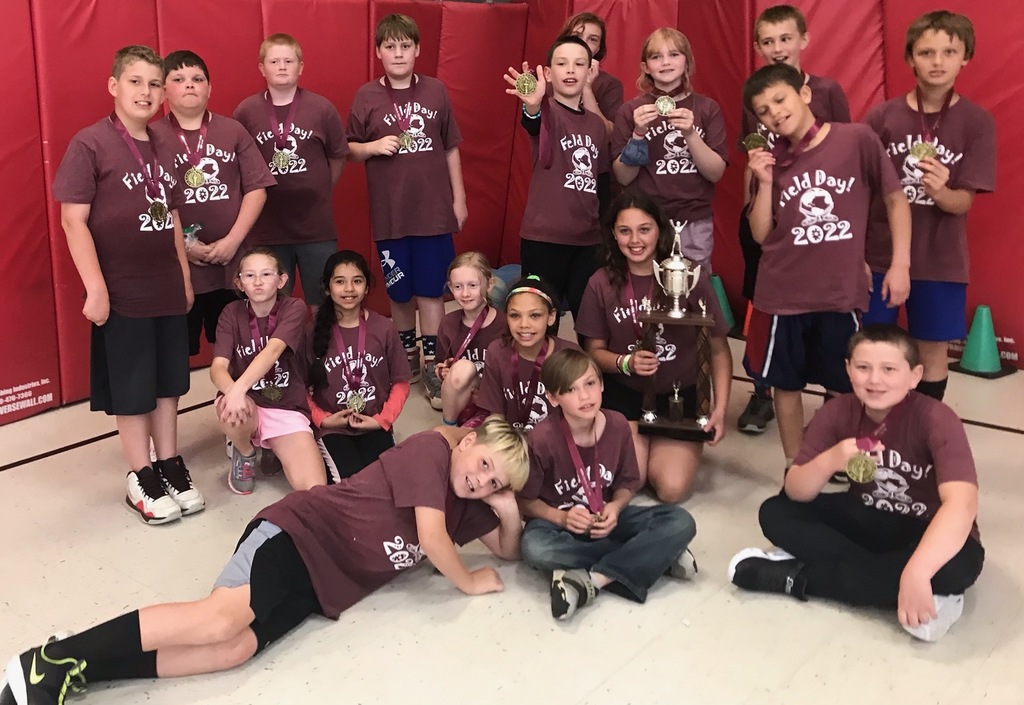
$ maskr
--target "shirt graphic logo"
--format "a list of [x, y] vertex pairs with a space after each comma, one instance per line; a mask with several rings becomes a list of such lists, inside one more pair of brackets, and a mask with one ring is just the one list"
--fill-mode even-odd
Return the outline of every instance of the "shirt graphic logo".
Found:
[[406, 541], [403, 537], [397, 535], [391, 540], [383, 541], [382, 546], [385, 554], [389, 559], [393, 565], [396, 571], [398, 571], [412, 567], [422, 560], [424, 556], [420, 548], [420, 544], [414, 544]]
[[834, 200], [831, 195], [823, 189], [815, 187], [803, 193], [799, 201], [799, 210], [805, 217], [801, 224], [805, 227], [823, 222], [834, 222], [839, 219], [832, 213], [835, 206]]
[[[390, 257], [390, 250], [384, 250], [381, 254], [381, 264], [382, 268], [385, 272], [385, 287], [390, 288], [405, 277], [404, 271], [398, 266], [396, 261]], [[387, 267], [390, 271], [384, 269]]]
[[585, 193], [596, 194], [596, 180], [593, 168], [594, 161], [598, 158], [598, 148], [593, 142], [589, 135], [582, 135], [572, 134], [560, 139], [560, 145], [564, 151], [572, 150], [570, 156], [572, 171], [565, 174], [563, 187], [567, 189]]
[[[672, 129], [665, 133], [663, 144], [665, 155], [663, 159], [658, 159], [656, 165], [656, 175], [672, 175], [697, 173], [697, 169], [694, 163], [684, 135], [680, 130]], [[698, 127], [694, 127], [698, 134], [703, 136], [704, 132]]]
[[836, 206], [835, 197], [849, 193], [853, 187], [857, 177], [838, 178], [820, 169], [792, 177], [792, 185], [780, 185], [777, 206], [780, 210], [795, 204], [803, 218], [799, 225], [793, 226], [790, 231], [794, 245], [804, 246], [852, 239], [851, 225], [848, 220], [841, 219], [833, 213]]

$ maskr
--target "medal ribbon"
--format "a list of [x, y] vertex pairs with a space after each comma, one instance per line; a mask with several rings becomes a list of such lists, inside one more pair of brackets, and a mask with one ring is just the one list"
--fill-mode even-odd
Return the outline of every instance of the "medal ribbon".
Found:
[[[364, 356], [365, 351], [366, 325], [363, 311], [360, 307], [358, 319], [358, 327], [357, 344], [352, 357], [345, 357], [346, 346], [342, 337], [340, 324], [333, 326], [332, 331], [336, 347], [343, 362], [342, 373], [349, 391], [353, 392], [358, 389], [365, 377], [366, 371]], [[363, 374], [357, 375], [350, 367], [350, 363], [359, 360], [359, 365]]]
[[143, 178], [146, 192], [150, 199], [159, 200], [160, 194], [159, 183], [157, 179], [158, 161], [157, 149], [150, 126], [146, 126], [151, 152], [151, 159], [148, 172], [146, 163], [132, 136], [114, 111], [108, 116], [112, 123], [127, 145], [140, 168]]
[[[902, 401], [891, 409], [881, 423], [867, 436], [857, 437], [856, 442], [858, 449], [866, 453], [870, 453], [874, 446], [881, 441], [885, 434], [889, 423], [898, 423], [902, 418], [906, 411], [908, 404], [908, 399], [904, 398]], [[863, 425], [866, 418], [866, 407], [862, 406], [862, 412], [860, 422], [858, 425], [858, 432]]]
[[[780, 168], [785, 168], [793, 164], [799, 155], [803, 152], [818, 133], [825, 123], [817, 118], [797, 145], [791, 145], [784, 147], [780, 150], [776, 151], [776, 165]], [[776, 141], [776, 147], [778, 147], [782, 141]]]
[[548, 348], [554, 346], [546, 338], [534, 362], [530, 380], [524, 394], [520, 398], [519, 393], [521, 382], [519, 371], [519, 355], [515, 343], [513, 343], [511, 355], [512, 374], [514, 385], [514, 393], [518, 400], [517, 404], [521, 417], [521, 421], [524, 425], [528, 423], [538, 385], [540, 370], [547, 356]]
[[[632, 323], [634, 331], [639, 341], [643, 334], [642, 327], [638, 320], [640, 302], [636, 299], [632, 282], [632, 275], [627, 272], [626, 280], [624, 285], [626, 301], [626, 307], [632, 309]], [[654, 278], [652, 274], [647, 297], [653, 304], [654, 290]], [[631, 300], [633, 302], [633, 306], [628, 305]]]
[[279, 151], [284, 150], [287, 145], [287, 137], [294, 126], [294, 117], [300, 97], [302, 89], [297, 87], [295, 93], [286, 115], [285, 121], [283, 124], [278, 121], [276, 110], [269, 92], [266, 92], [265, 103], [268, 116], [274, 137], [274, 146]]
[[457, 352], [451, 360], [459, 360], [465, 352], [472, 340], [482, 327], [489, 313], [490, 308], [486, 303], [481, 312], [470, 328], [465, 338], [459, 347]]
[[[411, 124], [411, 105], [410, 110], [403, 118], [397, 103], [397, 95], [386, 73], [383, 77], [384, 84], [396, 115], [397, 123], [402, 132], [408, 131]], [[416, 87], [418, 81], [414, 73], [410, 85], [411, 92], [409, 99], [410, 104], [414, 104], [415, 99]]]
[[[250, 302], [246, 309], [247, 313], [248, 323], [255, 351], [254, 357], [260, 353], [265, 348], [262, 338], [260, 334], [256, 316]], [[274, 305], [268, 316], [266, 336], [268, 340], [272, 334], [276, 329], [278, 311], [280, 306], [280, 299]], [[268, 381], [268, 377], [273, 369], [273, 365], [269, 371], [264, 375], [263, 380]]]
[[568, 449], [576, 470], [580, 485], [583, 489], [588, 502], [589, 508], [592, 513], [598, 514], [604, 509], [603, 490], [603, 482], [598, 461], [598, 454], [596, 428], [595, 420], [595, 442], [593, 448], [590, 477], [589, 478], [579, 450], [563, 413], [561, 417], [561, 425]]
[[183, 130], [180, 125], [173, 112], [168, 115], [169, 121], [176, 135], [185, 148], [188, 162], [191, 167], [197, 168], [202, 155], [202, 151], [206, 141], [210, 119], [210, 111], [205, 111], [199, 130], [199, 137], [195, 153], [190, 149]]
[[951, 88], [946, 94], [939, 112], [934, 122], [933, 127], [929, 128], [927, 119], [923, 107], [923, 95], [919, 86], [915, 88], [916, 107], [920, 118], [922, 130], [922, 135], [925, 141], [929, 143], [933, 141], [934, 134], [938, 129], [941, 121], [951, 104], [954, 93], [954, 88]]

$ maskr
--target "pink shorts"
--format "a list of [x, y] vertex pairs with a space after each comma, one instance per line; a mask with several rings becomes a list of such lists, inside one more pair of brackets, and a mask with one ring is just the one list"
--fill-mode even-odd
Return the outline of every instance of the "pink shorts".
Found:
[[313, 433], [308, 417], [298, 411], [257, 407], [258, 415], [257, 426], [250, 440], [255, 447], [270, 448], [269, 441], [273, 438], [296, 433], [309, 433], [312, 437]]

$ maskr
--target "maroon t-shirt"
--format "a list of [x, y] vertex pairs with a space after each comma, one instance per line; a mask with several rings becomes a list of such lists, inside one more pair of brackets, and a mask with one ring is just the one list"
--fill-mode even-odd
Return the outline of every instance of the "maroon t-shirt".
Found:
[[[815, 117], [825, 122], [850, 123], [851, 117], [849, 105], [842, 87], [834, 80], [824, 77], [808, 75], [807, 85], [811, 88], [812, 94], [810, 109]], [[770, 149], [774, 146], [777, 136], [761, 123], [751, 111], [744, 108], [741, 117], [741, 132], [738, 143], [739, 149], [746, 153], [741, 141], [749, 134], [755, 131], [767, 139]]]
[[[941, 506], [938, 489], [942, 483], [957, 481], [978, 485], [974, 460], [962, 422], [949, 406], [912, 390], [903, 403], [890, 411], [880, 439], [886, 450], [870, 453], [879, 466], [875, 479], [868, 483], [851, 483], [848, 493], [866, 506], [930, 521]], [[864, 416], [862, 404], [854, 394], [846, 394], [833, 399], [816, 412], [805, 432], [795, 463], [802, 466], [846, 438], [873, 436], [879, 424]], [[971, 533], [977, 540], [979, 536], [976, 522]]]
[[492, 532], [501, 522], [485, 502], [460, 498], [453, 493], [450, 480], [451, 447], [440, 433], [429, 431], [413, 435], [358, 473], [338, 484], [292, 493], [261, 511], [256, 517], [273, 522], [291, 537], [304, 563], [325, 616], [336, 620], [340, 613], [423, 559], [415, 517], [415, 507], [427, 507], [444, 511], [448, 535], [460, 546]]
[[[486, 352], [489, 345], [508, 330], [506, 315], [500, 310], [493, 309], [495, 313], [494, 320], [479, 329], [467, 346], [462, 357], [473, 362], [479, 373], [483, 371], [486, 359]], [[469, 327], [462, 322], [463, 313], [461, 309], [445, 314], [439, 326], [437, 336], [436, 359], [442, 361], [454, 356], [469, 333]]]
[[[187, 157], [198, 148], [200, 130], [182, 130], [189, 149], [182, 144], [169, 119], [165, 118], [153, 124], [153, 130], [161, 150], [173, 154], [176, 173], [185, 197], [179, 212], [183, 227], [199, 224], [203, 227], [196, 233], [199, 241], [209, 244], [222, 239], [234, 225], [239, 213], [242, 197], [251, 191], [272, 186], [276, 183], [249, 133], [234, 119], [211, 113], [207, 134], [197, 167], [206, 177], [205, 184], [192, 188], [185, 183], [184, 176], [192, 166]], [[201, 294], [220, 289], [231, 289], [245, 246], [239, 247], [233, 260], [225, 265], [189, 266], [194, 293]]]
[[[300, 298], [284, 297], [279, 300], [275, 326], [268, 336], [280, 340], [288, 346], [262, 380], [257, 381], [247, 393], [259, 407], [299, 411], [308, 417], [310, 413], [306, 399], [307, 377], [306, 349], [307, 339], [306, 335], [308, 308]], [[224, 358], [229, 360], [228, 373], [237, 380], [267, 343], [269, 316], [256, 319], [261, 342], [254, 341], [250, 326], [248, 301], [243, 300], [229, 303], [219, 316], [213, 358]], [[270, 384], [281, 389], [281, 398], [275, 401], [267, 398], [261, 391]]]
[[417, 74], [415, 87], [394, 90], [394, 102], [381, 81], [376, 79], [360, 87], [353, 100], [348, 122], [348, 140], [359, 143], [372, 142], [389, 135], [397, 136], [404, 132], [398, 120], [407, 118], [414, 142], [411, 149], [401, 148], [395, 155], [370, 157], [365, 164], [369, 195], [373, 239], [377, 241], [413, 236], [430, 236], [457, 231], [458, 227], [453, 207], [453, 198], [446, 154], [462, 142], [446, 88], [438, 79]]
[[[659, 118], [648, 126], [645, 136], [648, 143], [649, 164], [640, 168], [637, 177], [626, 189], [647, 194], [657, 202], [665, 217], [673, 220], [694, 222], [712, 217], [712, 201], [716, 185], [700, 174], [693, 160], [682, 132], [670, 126], [667, 118]], [[721, 110], [717, 102], [705, 96], [692, 93], [676, 103], [677, 107], [690, 109], [694, 115], [694, 128], [708, 146], [728, 162], [725, 125]], [[635, 125], [633, 114], [637, 107], [655, 103], [656, 97], [648, 92], [623, 104], [616, 115], [611, 147], [613, 158], [617, 158], [632, 136]]]
[[[339, 328], [345, 346], [344, 357], [339, 352], [332, 332], [324, 362], [328, 385], [313, 392], [313, 399], [317, 406], [331, 414], [347, 408], [346, 402], [354, 391], [358, 392], [367, 404], [361, 414], [370, 416], [380, 413], [390, 394], [393, 384], [409, 380], [411, 376], [408, 360], [396, 328], [390, 319], [372, 311], [367, 311], [365, 334], [365, 347], [361, 363], [353, 359], [358, 343], [358, 327]], [[356, 390], [351, 389], [344, 373], [345, 364], [360, 381]], [[355, 435], [363, 432], [346, 427], [339, 429], [321, 429], [322, 434], [335, 433]]]
[[[502, 414], [516, 427], [531, 429], [549, 414], [550, 407], [544, 393], [546, 389], [537, 374], [536, 388], [530, 388], [533, 398], [530, 404], [528, 418], [524, 418], [528, 391], [534, 370], [534, 361], [519, 357], [518, 372], [518, 389], [515, 381], [511, 357], [514, 343], [505, 341], [503, 337], [495, 340], [487, 347], [486, 354], [487, 363], [477, 392], [476, 405], [487, 412]], [[556, 337], [548, 356], [564, 348], [581, 349], [575, 343]]]
[[599, 204], [597, 194], [597, 175], [609, 171], [608, 132], [598, 115], [585, 110], [575, 111], [552, 99], [545, 99], [539, 120], [543, 121], [542, 134], [547, 131], [551, 160], [549, 165], [544, 163], [544, 155], [540, 153], [540, 138], [531, 136], [533, 167], [527, 201], [519, 235], [524, 239], [551, 243], [584, 246], [600, 243]]
[[[56, 174], [52, 188], [54, 199], [63, 204], [91, 204], [88, 224], [109, 297], [110, 309], [122, 316], [137, 318], [185, 314], [187, 308], [183, 275], [175, 244], [171, 211], [183, 207], [183, 195], [173, 169], [173, 155], [157, 142], [159, 199], [168, 205], [168, 216], [161, 222], [154, 221], [148, 211], [153, 200], [146, 193], [142, 169], [108, 116], [77, 133], [70, 143]], [[148, 171], [152, 152], [151, 142], [134, 140]]]
[[[590, 506], [566, 441], [562, 425], [563, 413], [557, 408], [531, 431], [529, 444], [530, 472], [526, 483], [518, 495], [525, 500], [539, 499], [549, 506], [561, 510], [567, 510], [578, 504], [589, 510]], [[622, 414], [611, 410], [601, 410], [607, 423], [596, 443], [596, 453], [603, 490], [602, 495], [605, 502], [611, 501], [616, 490], [624, 489], [635, 492], [642, 486], [635, 450], [629, 423]], [[595, 446], [583, 447], [577, 445], [588, 478], [593, 478]]]
[[865, 274], [865, 237], [871, 199], [901, 190], [899, 180], [878, 138], [866, 125], [831, 123], [830, 130], [818, 145], [801, 153], [790, 167], [774, 166], [772, 199], [774, 226], [763, 243], [753, 305], [764, 313], [785, 315], [821, 311], [847, 312], [867, 309], [868, 286]]
[[[592, 275], [585, 290], [575, 328], [581, 336], [606, 342], [609, 351], [625, 354], [634, 351], [638, 342], [637, 325], [638, 300], [649, 303], [652, 293], [662, 305], [670, 306], [672, 301], [666, 298], [652, 275], [644, 276], [630, 275], [635, 296], [629, 299], [625, 286], [617, 291], [611, 283], [606, 269], [602, 268]], [[655, 393], [664, 394], [673, 390], [673, 384], [678, 383], [683, 389], [697, 383], [697, 359], [696, 354], [699, 328], [695, 326], [667, 326], [657, 324], [655, 353], [660, 363], [656, 375]], [[710, 332], [712, 336], [725, 338], [729, 330], [710, 282], [710, 277], [705, 268], [685, 304], [689, 313], [701, 313], [699, 301], [705, 301], [707, 314], [715, 323]], [[634, 376], [620, 376], [617, 380], [636, 391], [646, 391], [650, 377]]]
[[[915, 143], [924, 142], [920, 115], [907, 104], [905, 95], [876, 106], [863, 120], [879, 135], [899, 176], [912, 210], [911, 278], [915, 280], [946, 281], [967, 283], [969, 279], [969, 257], [967, 239], [967, 214], [952, 214], [940, 209], [926, 193], [921, 182], [922, 173], [917, 167], [918, 159], [909, 153]], [[996, 188], [996, 129], [992, 116], [982, 108], [961, 97], [942, 118], [932, 141], [940, 160], [950, 171], [947, 188], [991, 192]], [[891, 235], [883, 202], [875, 201], [868, 232], [867, 260], [874, 271], [886, 271], [891, 263]], [[936, 114], [929, 114], [929, 126], [934, 126]]]
[[[296, 244], [337, 240], [337, 234], [331, 202], [333, 186], [329, 160], [343, 160], [349, 151], [341, 118], [337, 110], [329, 100], [307, 90], [300, 90], [295, 99], [300, 101], [296, 109], [292, 128], [286, 139], [286, 150], [293, 156], [284, 174], [271, 162], [276, 148], [271, 124], [266, 105], [267, 90], [244, 99], [235, 110], [234, 116], [254, 138], [264, 160], [278, 184], [268, 191], [267, 201], [249, 236], [251, 245]], [[283, 127], [291, 104], [274, 107], [278, 122]]]

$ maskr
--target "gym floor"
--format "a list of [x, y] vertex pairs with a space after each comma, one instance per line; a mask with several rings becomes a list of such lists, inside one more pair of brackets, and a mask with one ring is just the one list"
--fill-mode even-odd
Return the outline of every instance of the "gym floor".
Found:
[[[409, 572], [343, 614], [338, 623], [315, 617], [240, 669], [221, 674], [169, 681], [142, 681], [90, 687], [86, 702], [136, 704], [300, 702], [315, 698], [363, 704], [434, 703], [655, 704], [689, 702], [705, 705], [828, 701], [833, 704], [891, 701], [905, 703], [1021, 702], [1020, 664], [1024, 661], [1024, 573], [1019, 538], [1024, 532], [1020, 500], [1024, 484], [1024, 373], [992, 382], [953, 373], [946, 400], [965, 420], [979, 471], [981, 494], [979, 524], [988, 559], [980, 580], [967, 594], [964, 616], [938, 644], [913, 641], [891, 613], [740, 592], [725, 580], [726, 566], [737, 549], [765, 544], [757, 525], [757, 506], [780, 487], [783, 459], [774, 422], [762, 437], [743, 436], [734, 429], [751, 389], [739, 364], [743, 343], [732, 341], [736, 373], [728, 414], [729, 434], [718, 448], [708, 448], [695, 495], [684, 504], [697, 520], [698, 532], [692, 547], [701, 571], [694, 582], [661, 581], [644, 606], [605, 594], [565, 625], [550, 618], [546, 578], [523, 565], [499, 562], [478, 542], [463, 549], [468, 566], [497, 565], [506, 585], [503, 594], [467, 598], [427, 565]], [[170, 525], [146, 528], [124, 505], [124, 465], [112, 420], [80, 403], [0, 428], [0, 533], [5, 539], [6, 577], [0, 581], [0, 660], [40, 643], [58, 629], [80, 630], [128, 610], [156, 602], [190, 600], [206, 595], [250, 517], [288, 491], [284, 478], [260, 479], [254, 495], [234, 496], [226, 486], [227, 461], [209, 402], [214, 394], [205, 369], [192, 374], [192, 391], [180, 402], [179, 447], [209, 505], [206, 511]], [[396, 428], [398, 440], [440, 421], [416, 385]], [[821, 396], [804, 395], [808, 418], [821, 403]]]

